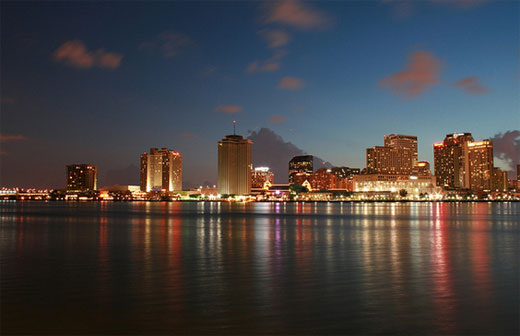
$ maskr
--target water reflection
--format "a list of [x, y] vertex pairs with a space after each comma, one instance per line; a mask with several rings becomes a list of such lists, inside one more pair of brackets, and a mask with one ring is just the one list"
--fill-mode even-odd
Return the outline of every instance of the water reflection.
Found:
[[[518, 332], [518, 266], [519, 245], [518, 204], [460, 203], [221, 203], [136, 203], [13, 203], [1, 211], [1, 253], [2, 327], [5, 332], [47, 333], [162, 333], [174, 330], [185, 333], [209, 333], [216, 330], [222, 333], [415, 333], [422, 332], [458, 334], [463, 333], [493, 334]], [[62, 316], [65, 322], [57, 324], [55, 316]]]

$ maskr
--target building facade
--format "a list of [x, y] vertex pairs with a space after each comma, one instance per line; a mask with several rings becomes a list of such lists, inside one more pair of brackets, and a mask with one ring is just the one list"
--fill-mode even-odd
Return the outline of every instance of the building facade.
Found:
[[470, 190], [481, 191], [479, 190], [487, 191], [491, 190], [494, 164], [493, 155], [493, 144], [491, 140], [484, 140], [477, 142], [470, 142], [466, 143], [465, 157], [466, 171], [470, 173], [466, 175], [466, 180], [465, 185], [469, 187]]
[[402, 190], [405, 190], [407, 195], [420, 196], [418, 195], [425, 194], [432, 195], [440, 193], [441, 188], [437, 187], [436, 185], [434, 176], [416, 176], [387, 174], [364, 174], [354, 176], [354, 191], [359, 192], [394, 193], [398, 193]]
[[447, 134], [443, 142], [433, 144], [434, 158], [434, 168], [437, 184], [439, 186], [450, 189], [461, 188], [469, 188], [467, 165], [467, 148], [466, 143], [475, 141], [470, 133], [455, 133], [451, 134]]
[[431, 176], [430, 164], [426, 161], [420, 161], [416, 163], [412, 169], [412, 175], [417, 176]]
[[273, 185], [274, 181], [274, 173], [267, 167], [257, 167], [252, 170], [251, 175], [251, 187], [254, 188], [265, 188], [271, 185]]
[[412, 166], [415, 166], [418, 161], [418, 143], [417, 136], [404, 135], [396, 134], [392, 134], [384, 136], [384, 146], [393, 148], [410, 150], [412, 153]]
[[407, 175], [411, 175], [414, 162], [414, 153], [412, 149], [404, 148], [398, 148], [382, 146], [375, 146], [371, 148], [367, 148], [366, 153], [366, 165], [368, 174], [386, 174]]
[[149, 153], [145, 153], [141, 155], [140, 172], [140, 183], [141, 191], [147, 192], [154, 191], [166, 191], [170, 192], [182, 190], [182, 156], [180, 153], [170, 149], [164, 148], [151, 148]]
[[218, 192], [222, 195], [248, 195], [251, 191], [251, 172], [252, 168], [251, 159], [251, 147], [253, 143], [250, 139], [245, 139], [239, 135], [228, 135], [218, 143]]
[[314, 159], [312, 155], [306, 155], [302, 156], [296, 156], [291, 159], [289, 163], [289, 184], [302, 184], [313, 172], [313, 159]]
[[508, 190], [508, 181], [507, 172], [503, 171], [499, 168], [498, 167], [494, 167], [493, 169], [493, 173], [491, 185], [491, 191], [507, 192]]
[[67, 165], [67, 191], [77, 192], [81, 192], [92, 191], [97, 190], [97, 166], [88, 164], [73, 164], [71, 165]]

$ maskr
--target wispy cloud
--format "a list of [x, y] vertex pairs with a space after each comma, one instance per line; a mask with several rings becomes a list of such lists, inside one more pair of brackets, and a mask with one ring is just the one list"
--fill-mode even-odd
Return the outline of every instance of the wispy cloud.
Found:
[[192, 132], [186, 131], [182, 133], [181, 132], [180, 137], [187, 139], [194, 139], [198, 138], [198, 136]]
[[279, 82], [277, 87], [280, 89], [291, 90], [299, 90], [305, 87], [306, 86], [305, 82], [301, 79], [295, 77], [287, 76], [282, 78], [281, 78]]
[[324, 28], [330, 26], [331, 20], [329, 16], [320, 11], [313, 8], [302, 1], [298, 0], [285, 0], [272, 2], [266, 4], [266, 14], [264, 20], [267, 23], [272, 23], [284, 25], [305, 30], [319, 28]]
[[56, 61], [61, 62], [73, 67], [84, 69], [95, 67], [114, 69], [120, 66], [122, 56], [121, 54], [110, 52], [106, 52], [102, 49], [98, 49], [94, 51], [89, 51], [84, 43], [79, 40], [71, 40], [64, 43], [54, 52], [53, 56]]
[[10, 97], [5, 97], [5, 96], [0, 98], [0, 103], [7, 104], [13, 104], [17, 101], [15, 99]]
[[228, 114], [232, 114], [242, 112], [243, 109], [242, 106], [236, 105], [220, 105], [216, 107], [215, 107], [214, 111], [217, 112], [223, 112]]
[[414, 5], [411, 1], [391, 0], [381, 0], [382, 3], [385, 4], [391, 5], [392, 11], [392, 15], [397, 19], [403, 19], [408, 17], [411, 16], [414, 10]]
[[467, 77], [460, 80], [453, 84], [454, 87], [462, 89], [468, 93], [475, 95], [478, 95], [483, 94], [489, 92], [489, 89], [482, 85], [479, 81], [478, 77], [474, 76], [470, 77]]
[[18, 141], [27, 140], [27, 137], [26, 137], [22, 135], [14, 135], [0, 134], [0, 142], [7, 142]]
[[286, 31], [279, 29], [261, 29], [258, 33], [268, 44], [269, 48], [278, 48], [282, 47], [286, 45], [290, 42], [291, 37]]
[[441, 63], [432, 53], [424, 51], [417, 51], [409, 55], [405, 69], [385, 78], [378, 83], [385, 88], [390, 88], [394, 93], [402, 95], [406, 98], [411, 98], [419, 96], [428, 88], [438, 82], [439, 72], [440, 74]]
[[279, 69], [281, 65], [281, 61], [288, 51], [282, 50], [277, 50], [272, 57], [264, 61], [257, 60], [250, 63], [246, 68], [246, 72], [250, 73], [263, 72], [270, 72], [275, 71]]
[[150, 52], [160, 51], [165, 58], [170, 58], [176, 56], [183, 48], [191, 43], [191, 40], [185, 35], [181, 33], [173, 31], [166, 31], [161, 33], [154, 38], [150, 40], [142, 42], [139, 47], [140, 49], [149, 51]]
[[282, 123], [286, 121], [286, 117], [282, 115], [276, 114], [275, 114], [270, 117], [269, 122], [273, 124], [278, 124]]

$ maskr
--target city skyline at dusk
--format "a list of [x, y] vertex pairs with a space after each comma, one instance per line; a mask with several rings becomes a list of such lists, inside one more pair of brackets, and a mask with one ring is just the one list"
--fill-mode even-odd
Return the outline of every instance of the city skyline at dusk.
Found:
[[305, 152], [338, 166], [365, 167], [365, 148], [383, 145], [383, 136], [394, 133], [418, 136], [418, 160], [433, 163], [433, 144], [453, 132], [471, 132], [476, 139], [493, 139], [496, 165], [512, 171], [519, 159], [520, 87], [518, 2], [467, 1], [463, 2], [429, 1], [418, 3], [366, 2], [283, 2], [154, 3], [20, 3], [2, 2], [1, 71], [1, 181], [4, 186], [42, 187], [64, 187], [65, 164], [86, 163], [98, 165], [100, 185], [116, 182], [108, 174], [119, 176], [136, 173], [133, 181], [119, 181], [139, 185], [139, 155], [152, 147], [167, 147], [183, 153], [184, 180], [188, 186], [217, 181], [217, 141], [227, 134], [232, 134], [232, 121], [237, 119], [237, 134], [247, 136], [269, 128], [268, 136], [278, 136]]

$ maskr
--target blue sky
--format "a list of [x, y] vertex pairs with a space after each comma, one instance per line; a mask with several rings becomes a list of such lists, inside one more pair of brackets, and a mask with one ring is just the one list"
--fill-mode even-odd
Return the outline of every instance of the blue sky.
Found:
[[520, 129], [520, 17], [520, 4], [516, 1], [461, 1], [437, 0], [416, 2], [374, 1], [337, 1], [305, 2], [292, 0], [279, 2], [88, 2], [58, 3], [1, 2], [1, 10], [1, 185], [64, 186], [64, 165], [74, 162], [94, 163], [100, 165], [100, 174], [138, 164], [139, 154], [153, 147], [167, 147], [180, 151], [184, 155], [185, 181], [191, 184], [216, 181], [216, 142], [232, 130], [232, 120], [237, 119], [239, 133], [267, 127], [309, 153], [317, 155], [337, 165], [365, 167], [365, 148], [383, 144], [383, 136], [392, 132], [419, 136], [419, 158], [432, 162], [432, 143], [442, 140], [449, 132], [472, 132], [476, 139], [489, 138], [499, 133]]

